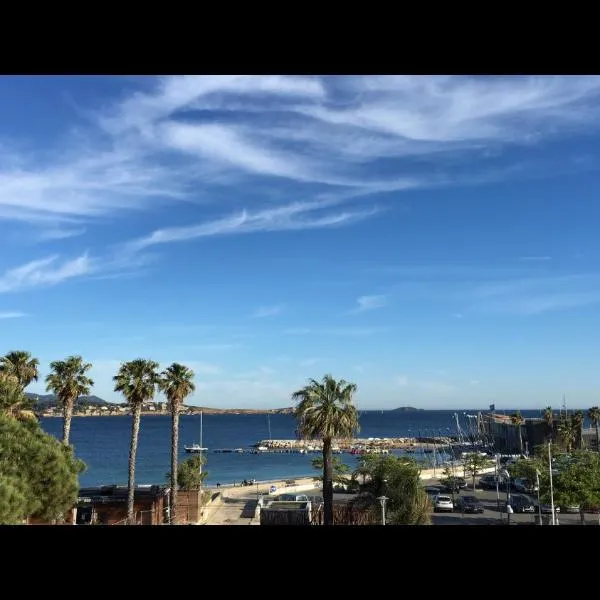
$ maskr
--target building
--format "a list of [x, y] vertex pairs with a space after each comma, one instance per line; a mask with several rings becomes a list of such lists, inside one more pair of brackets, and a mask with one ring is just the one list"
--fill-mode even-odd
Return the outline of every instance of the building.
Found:
[[[513, 424], [511, 416], [489, 413], [482, 415], [481, 422], [482, 431], [492, 444], [495, 452], [506, 454], [532, 454], [537, 447], [547, 444], [549, 439], [558, 439], [560, 420], [554, 419], [550, 428], [544, 419], [538, 418], [525, 418], [520, 428]], [[582, 430], [576, 434], [574, 449], [580, 449], [590, 437], [586, 435], [586, 430]], [[595, 447], [595, 429], [593, 444]], [[519, 429], [520, 429], [521, 442], [519, 438]]]
[[311, 501], [285, 501], [273, 500], [264, 503], [260, 508], [260, 525], [311, 525]]
[[[127, 506], [128, 490], [127, 486], [110, 485], [106, 486], [80, 489], [79, 496], [76, 507], [76, 524], [100, 524], [105, 525], [124, 524], [127, 517]], [[146, 525], [157, 525], [165, 523], [168, 517], [169, 493], [169, 487], [157, 485], [137, 485], [134, 494], [134, 512], [137, 524]]]

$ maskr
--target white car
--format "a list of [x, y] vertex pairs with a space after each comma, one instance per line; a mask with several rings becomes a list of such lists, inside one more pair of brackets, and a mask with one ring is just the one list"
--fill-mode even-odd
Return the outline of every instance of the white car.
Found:
[[450, 496], [444, 495], [437, 495], [434, 499], [433, 504], [434, 512], [452, 512], [454, 509], [454, 505], [452, 500]]

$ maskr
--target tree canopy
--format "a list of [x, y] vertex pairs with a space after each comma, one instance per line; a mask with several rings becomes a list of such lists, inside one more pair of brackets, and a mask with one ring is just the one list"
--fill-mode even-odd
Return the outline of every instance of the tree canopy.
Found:
[[17, 524], [31, 516], [47, 521], [59, 519], [76, 504], [79, 488], [78, 475], [85, 467], [84, 463], [73, 456], [72, 448], [64, 445], [51, 435], [44, 433], [36, 421], [21, 422], [7, 414], [0, 412], [0, 524]]
[[361, 473], [369, 474], [364, 483], [360, 485], [360, 493], [352, 503], [366, 509], [379, 510], [380, 504], [379, 498], [383, 496], [387, 497], [386, 504], [387, 523], [401, 525], [421, 525], [430, 523], [430, 505], [425, 491], [422, 486], [420, 477], [421, 469], [414, 459], [406, 457], [399, 457], [392, 455], [366, 455], [361, 458]]
[[[177, 479], [177, 483], [180, 489], [185, 491], [196, 490], [200, 489], [201, 485], [208, 475], [208, 471], [201, 471], [201, 467], [206, 463], [206, 458], [201, 454], [197, 454], [189, 458], [178, 464]], [[167, 472], [166, 477], [167, 481], [171, 481], [171, 472]]]

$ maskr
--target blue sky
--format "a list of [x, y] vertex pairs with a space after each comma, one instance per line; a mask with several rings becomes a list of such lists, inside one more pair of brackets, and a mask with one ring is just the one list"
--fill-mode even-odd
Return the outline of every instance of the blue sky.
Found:
[[[328, 372], [359, 384], [358, 406], [367, 410], [410, 405], [427, 408], [560, 406], [564, 393], [571, 408], [597, 404], [600, 391], [600, 251], [598, 190], [600, 181], [600, 77], [240, 76], [146, 77], [0, 77], [0, 352], [25, 348], [40, 358], [44, 377], [49, 361], [77, 353], [94, 364], [95, 394], [119, 402], [111, 382], [120, 362], [139, 357], [153, 358], [165, 366], [176, 360], [196, 370], [198, 391], [190, 403], [219, 407], [276, 407], [290, 405], [290, 394], [308, 379]], [[41, 382], [29, 390], [44, 391]]]

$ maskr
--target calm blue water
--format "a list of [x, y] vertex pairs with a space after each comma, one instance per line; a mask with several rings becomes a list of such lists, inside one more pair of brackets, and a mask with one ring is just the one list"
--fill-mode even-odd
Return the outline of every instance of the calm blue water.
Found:
[[[296, 423], [292, 415], [244, 415], [203, 415], [203, 445], [208, 448], [206, 470], [208, 484], [238, 482], [244, 479], [268, 480], [317, 474], [311, 466], [311, 459], [318, 455], [307, 455], [290, 453], [270, 454], [213, 453], [214, 448], [247, 448], [261, 440], [269, 438], [269, 423], [272, 439], [291, 439], [295, 437]], [[72, 422], [71, 439], [77, 456], [87, 464], [88, 470], [80, 476], [81, 486], [91, 486], [113, 484], [126, 484], [131, 422], [129, 415], [109, 417], [75, 417]], [[360, 437], [408, 437], [456, 434], [455, 411], [384, 412], [376, 411], [362, 411], [360, 418]], [[163, 483], [170, 468], [170, 416], [142, 416], [136, 467], [136, 483], [143, 484]], [[190, 457], [184, 450], [184, 446], [200, 441], [200, 416], [180, 416], [180, 461]], [[62, 418], [43, 418], [40, 423], [46, 431], [60, 439], [62, 435]], [[463, 411], [458, 411], [461, 428], [467, 433], [470, 421]], [[342, 453], [341, 458], [353, 469], [356, 465], [356, 456]], [[523, 417], [540, 417], [540, 411], [522, 411]]]

